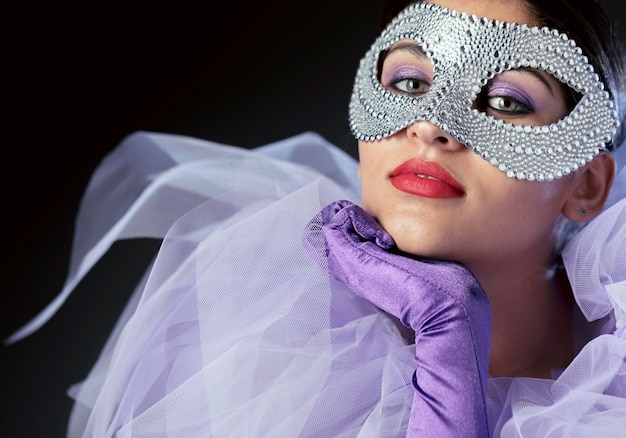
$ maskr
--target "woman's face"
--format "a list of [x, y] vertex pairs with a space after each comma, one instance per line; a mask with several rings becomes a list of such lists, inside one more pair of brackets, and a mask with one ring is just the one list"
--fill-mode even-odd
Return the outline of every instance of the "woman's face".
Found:
[[[429, 122], [420, 121], [380, 141], [359, 143], [360, 167], [363, 206], [374, 215], [395, 240], [400, 250], [420, 256], [456, 260], [476, 271], [486, 267], [492, 270], [501, 264], [514, 264], [538, 254], [549, 260], [554, 243], [552, 232], [568, 193], [571, 176], [549, 182], [523, 181], [512, 179], [474, 152]], [[474, 107], [495, 117], [517, 124], [544, 125], [557, 121], [568, 113], [568, 91], [559, 81], [544, 71], [527, 69], [504, 72], [492, 79], [483, 90]], [[427, 91], [433, 77], [433, 67], [415, 41], [404, 40], [390, 47], [381, 68], [381, 83], [390, 91], [418, 96]], [[459, 0], [432, 0], [438, 5], [486, 18], [532, 25], [536, 22], [521, 1]]]

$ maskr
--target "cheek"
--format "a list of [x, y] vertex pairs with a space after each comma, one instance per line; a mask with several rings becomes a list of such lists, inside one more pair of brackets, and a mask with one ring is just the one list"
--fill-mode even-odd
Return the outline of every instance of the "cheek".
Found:
[[565, 196], [564, 185], [558, 181], [540, 183], [524, 181], [510, 180], [508, 189], [486, 198], [486, 208], [491, 210], [491, 214], [485, 215], [484, 219], [491, 229], [501, 232], [509, 232], [527, 236], [531, 240], [533, 235], [538, 236], [546, 236], [551, 232], [563, 208]]
[[556, 199], [563, 199], [566, 197], [566, 193], [568, 185], [571, 175], [561, 179], [546, 183], [542, 183], [540, 192], [538, 195], [539, 199], [543, 201], [550, 201]]
[[381, 213], [382, 206], [381, 205], [381, 196], [377, 192], [379, 185], [374, 183], [371, 176], [367, 173], [367, 168], [360, 171], [361, 189], [361, 200], [363, 208], [375, 215]]
[[516, 186], [512, 193], [512, 197], [519, 200], [525, 204], [526, 208], [533, 210], [547, 210], [553, 214], [560, 211], [567, 196], [567, 181], [563, 179], [559, 179], [551, 182], [530, 182], [526, 181], [522, 182], [516, 181], [512, 181]]
[[[359, 162], [357, 170], [357, 175], [361, 183], [362, 196], [367, 197], [370, 192], [375, 191], [381, 183], [379, 180], [382, 174], [380, 168], [384, 157], [380, 152], [381, 147], [378, 145], [372, 144], [363, 144], [359, 141]], [[376, 146], [378, 146], [379, 151], [376, 150]], [[372, 197], [375, 194], [371, 193]]]

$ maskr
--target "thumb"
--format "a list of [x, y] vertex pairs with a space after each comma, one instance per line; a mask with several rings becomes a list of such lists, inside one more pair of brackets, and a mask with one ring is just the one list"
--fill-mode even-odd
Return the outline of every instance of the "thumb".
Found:
[[353, 240], [356, 244], [360, 241], [369, 241], [384, 249], [389, 249], [395, 245], [393, 238], [384, 230], [372, 215], [359, 206], [348, 201], [343, 202], [338, 210], [336, 205], [332, 208], [335, 208], [334, 216], [329, 218], [325, 226], [330, 229], [342, 232], [348, 239]]

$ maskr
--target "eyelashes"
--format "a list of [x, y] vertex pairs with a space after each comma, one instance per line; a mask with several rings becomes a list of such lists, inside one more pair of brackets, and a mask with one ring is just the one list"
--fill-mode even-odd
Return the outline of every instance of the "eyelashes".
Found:
[[419, 69], [410, 65], [409, 67], [399, 67], [392, 70], [388, 69], [384, 70], [381, 80], [381, 84], [391, 92], [417, 97], [421, 96], [430, 90], [431, 80], [430, 76]]
[[498, 81], [497, 76], [495, 81], [490, 81], [486, 86], [477, 99], [479, 105], [482, 101], [486, 109], [490, 108], [502, 112], [509, 112], [517, 114], [526, 114], [535, 111], [535, 105], [531, 97], [529, 97], [525, 91], [517, 85], [507, 81]]
[[429, 86], [431, 81], [430, 76], [424, 73], [419, 69], [411, 67], [400, 67], [402, 68], [395, 69], [389, 81], [392, 84], [402, 80], [413, 79], [411, 80], [417, 81], [426, 82]]

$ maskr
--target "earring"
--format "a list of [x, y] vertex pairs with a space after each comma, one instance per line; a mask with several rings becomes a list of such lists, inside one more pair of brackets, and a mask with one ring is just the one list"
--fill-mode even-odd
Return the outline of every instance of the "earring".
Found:
[[584, 207], [583, 206], [580, 210], [581, 217], [582, 216], [586, 216], [587, 212], [588, 212], [586, 208]]

